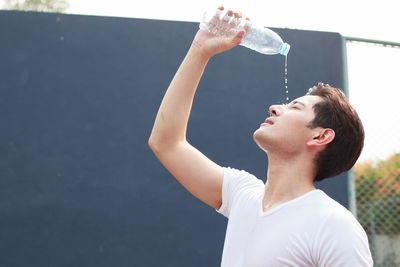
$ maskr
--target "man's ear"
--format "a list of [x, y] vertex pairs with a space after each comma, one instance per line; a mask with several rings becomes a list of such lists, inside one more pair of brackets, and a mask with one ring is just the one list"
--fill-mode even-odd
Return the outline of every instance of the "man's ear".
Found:
[[319, 128], [315, 133], [312, 140], [308, 141], [307, 144], [307, 145], [312, 146], [324, 146], [328, 144], [334, 140], [335, 134], [334, 130], [333, 130], [329, 128]]

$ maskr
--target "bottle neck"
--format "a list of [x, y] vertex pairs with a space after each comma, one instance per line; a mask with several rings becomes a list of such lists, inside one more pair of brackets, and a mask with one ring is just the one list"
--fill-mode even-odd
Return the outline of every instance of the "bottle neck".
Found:
[[288, 53], [290, 49], [290, 45], [287, 43], [282, 43], [281, 47], [280, 48], [280, 54], [286, 56]]

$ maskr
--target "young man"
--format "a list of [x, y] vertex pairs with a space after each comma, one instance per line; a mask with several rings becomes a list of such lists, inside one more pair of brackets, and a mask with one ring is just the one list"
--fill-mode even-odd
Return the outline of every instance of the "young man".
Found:
[[[245, 34], [245, 30], [238, 31], [233, 37], [217, 37], [199, 29], [186, 56], [171, 83], [160, 106], [149, 141], [149, 146], [161, 162], [182, 185], [195, 196], [225, 216], [229, 217], [221, 266], [231, 267], [238, 266], [330, 266], [372, 266], [372, 260], [365, 231], [350, 212], [313, 185], [314, 181], [334, 176], [351, 168], [360, 154], [363, 144], [364, 134], [362, 125], [357, 115], [340, 90], [321, 84], [311, 88], [308, 94], [295, 100], [287, 105], [274, 105], [270, 107], [270, 115], [254, 134], [254, 139], [258, 146], [267, 153], [269, 166], [266, 184], [247, 172], [219, 166], [189, 144], [186, 139], [186, 129], [195, 92], [208, 60], [214, 55], [230, 49], [239, 44]], [[241, 17], [239, 13], [228, 11], [229, 16]], [[237, 26], [226, 22], [228, 27]]]

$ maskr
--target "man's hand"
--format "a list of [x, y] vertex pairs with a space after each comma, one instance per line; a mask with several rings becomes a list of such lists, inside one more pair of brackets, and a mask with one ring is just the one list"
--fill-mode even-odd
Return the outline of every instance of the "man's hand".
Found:
[[[219, 18], [217, 14], [213, 16], [211, 23], [213, 24], [217, 24], [224, 29], [227, 34], [221, 36], [217, 36], [204, 30], [200, 29], [197, 33], [193, 41], [193, 45], [198, 47], [207, 57], [211, 57], [217, 54], [228, 50], [240, 44], [245, 34], [250, 30], [250, 26], [245, 26], [243, 29], [237, 30], [237, 26], [239, 25], [241, 16], [241, 12], [234, 12], [231, 10], [229, 10], [223, 18]], [[224, 7], [218, 7], [220, 11], [224, 10]], [[246, 20], [250, 20], [247, 17]]]

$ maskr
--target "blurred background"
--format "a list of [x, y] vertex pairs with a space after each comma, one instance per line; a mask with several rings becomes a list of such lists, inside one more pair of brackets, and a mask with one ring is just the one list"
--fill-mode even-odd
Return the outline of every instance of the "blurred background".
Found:
[[[230, 8], [242, 10], [244, 16], [250, 17], [255, 23], [271, 27], [321, 31], [338, 32], [343, 36], [347, 46], [348, 93], [350, 101], [358, 112], [364, 125], [366, 133], [365, 145], [360, 158], [353, 170], [353, 178], [349, 182], [350, 210], [354, 213], [369, 235], [371, 249], [375, 260], [375, 266], [400, 266], [400, 111], [399, 98], [400, 84], [398, 80], [400, 72], [400, 32], [398, 28], [400, 21], [398, 14], [398, 1], [392, 0], [370, 1], [316, 1], [298, 1], [292, 0], [261, 3], [254, 0], [245, 1], [226, 1], [217, 3]], [[19, 10], [122, 17], [196, 22], [200, 20], [204, 10], [216, 7], [215, 1], [205, 0], [195, 2], [174, 0], [166, 1], [155, 0], [141, 1], [128, 1], [118, 0], [110, 1], [76, 0], [2, 0], [0, 4], [1, 8], [7, 10]], [[290, 74], [290, 52], [288, 58]]]

